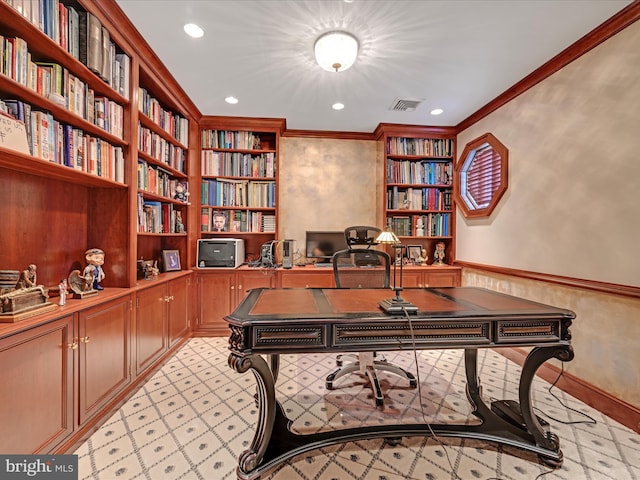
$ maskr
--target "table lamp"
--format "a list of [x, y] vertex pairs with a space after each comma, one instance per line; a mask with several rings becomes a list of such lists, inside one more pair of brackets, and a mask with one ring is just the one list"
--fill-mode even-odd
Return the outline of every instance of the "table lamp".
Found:
[[[394, 261], [393, 288], [395, 292], [395, 297], [388, 299], [380, 300], [379, 305], [386, 313], [395, 314], [414, 313], [418, 311], [417, 307], [400, 296], [400, 292], [403, 290], [402, 283], [403, 263], [402, 252], [406, 247], [402, 244], [396, 235], [389, 226], [386, 229], [379, 234], [375, 241], [376, 244], [391, 245], [394, 251]], [[400, 262], [400, 267], [399, 286], [397, 279], [397, 266]], [[398, 256], [398, 251], [401, 254]]]

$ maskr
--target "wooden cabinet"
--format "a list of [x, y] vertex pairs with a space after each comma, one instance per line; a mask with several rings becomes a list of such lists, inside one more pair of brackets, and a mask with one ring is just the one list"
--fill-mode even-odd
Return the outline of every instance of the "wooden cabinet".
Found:
[[239, 270], [219, 269], [208, 271], [202, 271], [198, 273], [198, 300], [199, 312], [196, 329], [199, 334], [215, 335], [228, 336], [228, 326], [222, 318], [234, 310], [245, 295], [247, 290], [254, 288], [275, 288], [277, 284], [276, 270], [250, 269], [237, 269]]
[[138, 291], [136, 299], [136, 314], [135, 329], [136, 349], [135, 360], [136, 375], [140, 374], [165, 352], [168, 348], [167, 335], [167, 306], [168, 300], [165, 284], [161, 284]]
[[132, 381], [130, 368], [131, 296], [126, 296], [79, 312], [77, 337], [73, 341], [77, 344], [79, 379], [79, 423], [82, 424], [95, 414]]
[[329, 267], [304, 267], [304, 270], [293, 269], [291, 270], [282, 270], [280, 274], [280, 286], [283, 288], [328, 288], [335, 287], [333, 269]]
[[173, 347], [176, 343], [185, 338], [190, 332], [190, 292], [191, 276], [187, 276], [172, 280], [167, 283], [167, 288], [169, 300], [167, 303], [168, 313], [168, 336], [169, 348]]
[[415, 287], [440, 287], [461, 286], [461, 267], [447, 266], [437, 267], [429, 266], [427, 267], [407, 267], [403, 268], [403, 286], [408, 288]]
[[277, 285], [277, 278], [276, 271], [271, 269], [254, 269], [246, 270], [240, 269], [236, 271], [236, 278], [237, 286], [235, 290], [236, 292], [236, 300], [234, 308], [239, 304], [249, 290], [256, 288], [275, 288]]
[[74, 430], [74, 376], [73, 372], [74, 354], [77, 345], [74, 341], [74, 324], [72, 314], [0, 340], [0, 417], [0, 451], [6, 454], [31, 453], [45, 453], [50, 451]]
[[224, 336], [228, 335], [228, 326], [223, 320], [224, 316], [233, 310], [236, 296], [235, 291], [235, 271], [225, 270], [219, 270], [214, 272], [204, 272], [198, 273], [197, 281], [198, 283], [198, 300], [199, 314], [197, 318], [196, 330], [200, 333], [205, 332], [210, 335], [217, 335]]
[[383, 146], [384, 184], [383, 197], [385, 201], [383, 208], [385, 225], [392, 228], [404, 245], [425, 248], [429, 257], [429, 264], [433, 263], [434, 252], [438, 243], [444, 243], [447, 264], [451, 264], [455, 258], [455, 206], [453, 200], [453, 171], [455, 155], [455, 129], [451, 127], [427, 127], [383, 124], [376, 130], [376, 134]]
[[139, 375], [152, 365], [180, 340], [189, 334], [189, 304], [188, 306], [190, 276], [183, 276], [162, 283], [138, 290], [136, 298], [135, 344], [135, 357], [136, 375]]

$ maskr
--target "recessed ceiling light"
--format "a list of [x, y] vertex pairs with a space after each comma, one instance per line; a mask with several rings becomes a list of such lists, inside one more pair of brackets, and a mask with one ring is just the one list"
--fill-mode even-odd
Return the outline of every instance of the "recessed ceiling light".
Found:
[[436, 116], [434, 115], [439, 115], [443, 113], [444, 111], [444, 110], [440, 108], [436, 108], [436, 109], [431, 110], [430, 114]]
[[335, 110], [341, 110], [345, 107], [344, 104], [338, 102], [333, 104], [332, 107]]
[[184, 31], [190, 36], [194, 38], [199, 38], [203, 37], [204, 33], [203, 29], [197, 25], [192, 23], [189, 23], [184, 25]]
[[226, 102], [230, 104], [236, 104], [238, 103], [238, 99], [232, 96], [229, 96], [225, 98], [225, 102]]

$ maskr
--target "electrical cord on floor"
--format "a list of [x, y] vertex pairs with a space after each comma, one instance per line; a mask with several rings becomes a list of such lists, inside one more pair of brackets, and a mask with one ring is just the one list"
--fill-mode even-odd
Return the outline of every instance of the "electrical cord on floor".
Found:
[[537, 407], [534, 407], [534, 409], [546, 417], [556, 422], [567, 425], [582, 424], [597, 424], [597, 422], [594, 418], [587, 414], [571, 407], [564, 403], [552, 390], [560, 379], [564, 373], [564, 361], [561, 364], [561, 370], [558, 376], [548, 389], [549, 394], [550, 394], [567, 410], [575, 412], [588, 419], [589, 420], [565, 421], [561, 420], [554, 417], [543, 411]]
[[419, 374], [417, 351], [413, 326], [410, 314], [408, 312], [403, 306], [402, 308], [404, 315], [408, 322], [409, 326], [412, 344], [412, 348], [414, 356], [414, 360], [416, 367], [416, 376], [418, 392], [418, 399], [420, 406], [420, 410], [423, 420], [427, 426], [433, 439], [441, 446], [451, 470], [451, 472], [457, 480], [463, 480], [456, 472], [444, 443], [435, 433], [426, 415], [422, 401], [421, 385], [420, 372]]
[[[408, 322], [411, 336], [412, 346], [414, 357], [414, 361], [416, 365], [416, 376], [418, 388], [418, 397], [422, 416], [430, 431], [431, 435], [434, 439], [442, 448], [451, 470], [451, 472], [456, 480], [463, 480], [457, 473], [454, 468], [453, 464], [446, 449], [445, 443], [436, 435], [427, 419], [422, 402], [421, 383], [418, 365], [417, 351], [413, 327], [410, 315], [404, 307], [403, 308], [404, 315]], [[555, 471], [555, 467], [549, 470], [541, 473], [534, 478], [534, 480], [538, 480], [544, 476]], [[563, 372], [561, 371], [560, 375], [549, 389], [549, 391], [560, 403], [564, 405], [550, 390], [556, 384]], [[504, 480], [497, 477], [489, 477], [484, 480]], [[587, 416], [589, 416], [581, 412], [577, 412]], [[565, 407], [572, 410], [570, 407]]]

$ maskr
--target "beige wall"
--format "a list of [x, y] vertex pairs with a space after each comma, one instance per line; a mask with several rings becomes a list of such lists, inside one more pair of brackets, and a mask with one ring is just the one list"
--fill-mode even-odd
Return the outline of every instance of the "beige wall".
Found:
[[304, 256], [305, 231], [310, 230], [325, 230], [340, 231], [351, 225], [378, 225], [377, 212], [379, 205], [377, 181], [381, 178], [381, 171], [376, 152], [377, 141], [284, 137], [280, 139], [279, 158], [279, 226], [278, 239], [296, 239], [296, 249]]
[[[459, 215], [457, 221], [456, 257], [463, 261], [640, 287], [640, 201], [637, 193], [640, 183], [640, 21], [626, 29], [460, 134], [458, 138], [458, 151], [462, 151], [466, 143], [486, 132], [491, 132], [509, 148], [509, 190], [490, 219], [468, 220]], [[465, 269], [463, 285], [480, 286], [574, 310], [577, 317], [571, 328], [576, 359], [564, 366], [571, 374], [635, 406], [640, 408], [640, 348], [640, 300], [601, 294], [505, 276], [487, 274]]]
[[593, 385], [630, 404], [640, 408], [640, 350], [637, 345], [640, 334], [640, 300], [554, 285], [551, 289], [547, 283], [483, 272], [477, 270], [465, 268], [463, 272], [463, 286], [477, 286], [572, 310], [577, 316], [570, 329], [575, 356], [574, 360], [565, 364], [565, 370], [575, 376]]
[[465, 144], [486, 132], [492, 132], [509, 150], [509, 188], [491, 218], [471, 221], [458, 214], [456, 255], [459, 260], [640, 287], [640, 201], [637, 196], [640, 185], [640, 21], [626, 29], [458, 135], [458, 151], [462, 152]]

